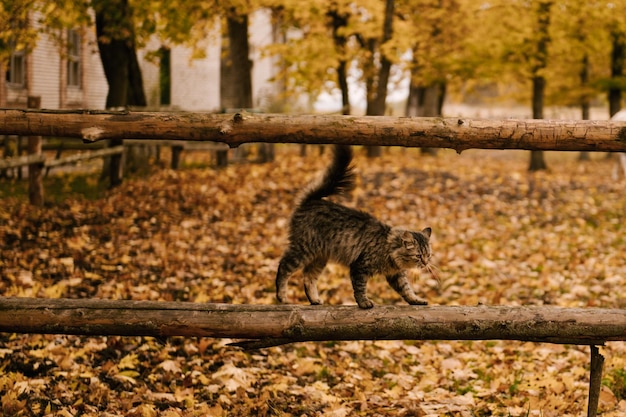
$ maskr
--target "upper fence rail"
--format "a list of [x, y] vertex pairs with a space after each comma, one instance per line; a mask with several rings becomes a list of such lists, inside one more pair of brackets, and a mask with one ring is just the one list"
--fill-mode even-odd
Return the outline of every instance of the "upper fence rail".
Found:
[[89, 110], [38, 110], [0, 109], [0, 135], [73, 137], [89, 142], [111, 139], [150, 139], [221, 142], [233, 147], [250, 142], [314, 144], [375, 145], [417, 147], [450, 148], [460, 152], [467, 149], [515, 149], [530, 150], [626, 152], [626, 122], [605, 120], [601, 121], [569, 120], [443, 118], [421, 117], [310, 115], [264, 114], [241, 113], [225, 114], [178, 112], [95, 111]]

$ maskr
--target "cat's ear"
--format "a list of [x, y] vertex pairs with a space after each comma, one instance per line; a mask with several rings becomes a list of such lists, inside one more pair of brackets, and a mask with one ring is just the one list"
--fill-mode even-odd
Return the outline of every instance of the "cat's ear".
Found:
[[392, 239], [397, 242], [402, 244], [406, 248], [414, 247], [415, 243], [413, 234], [409, 230], [398, 228], [393, 228], [390, 235], [390, 239]]
[[403, 242], [410, 242], [411, 244], [414, 242], [414, 238], [412, 233], [408, 230], [404, 230], [403, 232], [402, 230], [401, 238]]
[[414, 248], [415, 244], [415, 239], [413, 233], [409, 230], [401, 228], [393, 228], [389, 236], [390, 242], [396, 242], [403, 245], [406, 249], [410, 249]]
[[412, 232], [408, 230], [404, 230], [401, 235], [402, 242], [406, 250], [413, 250], [415, 247], [415, 239]]
[[432, 237], [431, 236], [432, 229], [429, 227], [425, 227], [421, 232], [422, 234], [428, 238]]

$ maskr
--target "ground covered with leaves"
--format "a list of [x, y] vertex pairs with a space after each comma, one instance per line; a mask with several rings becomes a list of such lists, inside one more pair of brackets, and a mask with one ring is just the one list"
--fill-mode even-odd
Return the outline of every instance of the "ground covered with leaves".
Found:
[[[581, 416], [586, 412], [589, 360], [589, 347], [498, 341], [374, 341], [301, 343], [247, 352], [226, 345], [232, 340], [172, 338], [164, 342], [142, 337], [82, 337], [55, 335], [20, 335], [0, 333], [0, 405], [5, 416], [323, 416]], [[315, 147], [303, 158], [295, 146], [280, 146], [274, 164], [235, 164], [219, 171], [210, 168], [157, 171], [147, 178], [127, 180], [122, 186], [95, 200], [70, 197], [40, 209], [27, 206], [23, 197], [4, 198], [0, 207], [0, 293], [4, 296], [90, 298], [272, 304], [274, 300], [274, 274], [286, 240], [286, 227], [298, 190], [326, 164], [329, 154], [319, 156]], [[440, 281], [424, 272], [411, 274], [417, 293], [436, 305], [539, 305], [626, 308], [626, 181], [611, 181], [612, 162], [597, 154], [592, 162], [578, 163], [574, 154], [548, 154], [549, 172], [528, 173], [526, 152], [468, 151], [460, 155], [442, 150], [437, 158], [421, 156], [417, 150], [391, 149], [380, 159], [368, 160], [357, 151], [358, 188], [348, 204], [368, 211], [390, 224], [433, 229], [432, 244]], [[600, 408], [606, 417], [626, 414], [626, 350], [620, 341], [601, 348], [606, 358]], [[318, 284], [326, 304], [354, 304], [346, 268], [329, 265]], [[368, 292], [377, 304], [404, 303], [382, 278], [370, 280]], [[289, 288], [292, 302], [307, 303], [300, 281], [295, 276]]]

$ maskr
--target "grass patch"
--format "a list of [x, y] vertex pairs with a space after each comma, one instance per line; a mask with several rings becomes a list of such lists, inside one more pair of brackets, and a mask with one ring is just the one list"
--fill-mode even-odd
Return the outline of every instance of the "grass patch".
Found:
[[[43, 179], [44, 187], [44, 201], [55, 203], [61, 202], [69, 198], [83, 198], [89, 200], [95, 200], [103, 197], [107, 189], [106, 182], [99, 181], [100, 173], [90, 173], [88, 174], [68, 174], [48, 176]], [[12, 197], [24, 201], [28, 200], [28, 179], [0, 179], [0, 198], [5, 198]]]
[[619, 369], [614, 369], [607, 373], [603, 379], [602, 384], [608, 387], [613, 393], [616, 397], [618, 401], [621, 400], [626, 399], [626, 369], [617, 368]]

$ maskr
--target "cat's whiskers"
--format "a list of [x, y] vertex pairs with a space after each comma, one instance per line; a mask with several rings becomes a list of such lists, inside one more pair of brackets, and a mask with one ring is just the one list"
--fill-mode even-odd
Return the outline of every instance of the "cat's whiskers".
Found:
[[431, 262], [429, 262], [428, 267], [431, 267], [438, 271], [441, 271], [439, 267], [435, 264]]
[[431, 263], [430, 263], [425, 266], [425, 268], [431, 275], [436, 281], [439, 288], [443, 287], [442, 286], [442, 283], [440, 278], [436, 271], [437, 270], [441, 271], [440, 270], [437, 266]]

